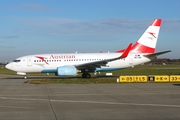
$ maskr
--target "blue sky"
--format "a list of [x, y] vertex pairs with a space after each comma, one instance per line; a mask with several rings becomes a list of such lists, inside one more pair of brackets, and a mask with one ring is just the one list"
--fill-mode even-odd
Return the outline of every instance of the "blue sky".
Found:
[[29, 0], [0, 0], [0, 52], [0, 62], [9, 61], [21, 56], [32, 54], [51, 53], [73, 53], [77, 51], [80, 52], [109, 52], [107, 51], [113, 52], [120, 49], [126, 48], [130, 42], [135, 43], [155, 18], [162, 18], [163, 22], [161, 27], [156, 52], [167, 50], [172, 50], [172, 52], [165, 55], [159, 56], [159, 58], [180, 58], [179, 50], [180, 42], [180, 0], [174, 0], [168, 1], [160, 0], [135, 0], [75, 0]]

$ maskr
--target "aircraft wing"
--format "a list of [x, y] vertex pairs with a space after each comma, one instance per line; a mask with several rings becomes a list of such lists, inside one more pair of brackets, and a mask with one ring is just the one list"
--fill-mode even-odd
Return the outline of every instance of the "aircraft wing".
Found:
[[152, 57], [156, 57], [162, 54], [164, 54], [172, 51], [170, 50], [166, 51], [156, 53], [145, 55], [143, 56], [150, 58]]
[[74, 66], [78, 69], [93, 69], [100, 68], [102, 66], [106, 66], [107, 63], [113, 61], [120, 59], [125, 58], [127, 57], [131, 49], [132, 45], [132, 43], [130, 44], [129, 45], [125, 51], [123, 52], [121, 56], [114, 58], [103, 60], [91, 62], [78, 65], [76, 65]]

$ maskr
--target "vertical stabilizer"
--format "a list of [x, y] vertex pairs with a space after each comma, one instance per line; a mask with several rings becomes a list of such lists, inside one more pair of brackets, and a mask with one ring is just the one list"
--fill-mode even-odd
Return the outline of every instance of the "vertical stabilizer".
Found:
[[160, 19], [155, 19], [152, 23], [143, 34], [135, 44], [136, 45], [133, 45], [131, 52], [140, 53], [154, 53], [155, 50], [158, 37], [161, 24], [162, 20]]
[[[132, 47], [130, 52], [137, 53], [154, 53], [155, 51], [157, 41], [158, 37], [161, 24], [162, 20], [160, 19], [155, 19], [152, 23], [143, 34], [139, 39]], [[118, 52], [122, 52], [125, 50], [118, 50], [120, 51], [116, 51]]]

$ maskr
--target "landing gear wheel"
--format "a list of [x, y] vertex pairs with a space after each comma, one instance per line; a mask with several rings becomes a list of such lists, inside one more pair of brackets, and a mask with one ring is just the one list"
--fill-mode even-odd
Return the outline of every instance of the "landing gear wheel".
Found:
[[91, 78], [91, 75], [88, 73], [83, 73], [82, 76], [82, 78]]
[[91, 78], [91, 76], [88, 72], [88, 74], [86, 74], [86, 78]]
[[24, 76], [24, 79], [27, 79], [27, 76]]
[[83, 73], [82, 76], [82, 78], [85, 78], [85, 73]]

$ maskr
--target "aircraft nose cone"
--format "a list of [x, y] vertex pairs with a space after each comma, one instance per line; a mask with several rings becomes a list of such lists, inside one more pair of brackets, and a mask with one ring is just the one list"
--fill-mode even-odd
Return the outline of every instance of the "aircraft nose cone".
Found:
[[12, 69], [12, 65], [10, 64], [8, 64], [4, 67], [11, 70]]

